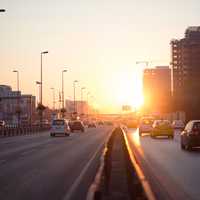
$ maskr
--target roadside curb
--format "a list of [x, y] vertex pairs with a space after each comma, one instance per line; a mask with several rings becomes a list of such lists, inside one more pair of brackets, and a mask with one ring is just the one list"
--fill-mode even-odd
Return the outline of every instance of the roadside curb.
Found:
[[102, 152], [100, 159], [100, 165], [98, 169], [98, 170], [93, 182], [89, 188], [86, 198], [86, 200], [100, 200], [101, 198], [101, 192], [99, 190], [100, 185], [104, 170], [105, 164], [105, 156], [108, 150], [108, 147], [107, 146], [109, 141], [112, 134], [115, 129], [114, 127], [112, 130], [107, 133], [110, 134], [106, 142], [105, 141], [105, 146]]

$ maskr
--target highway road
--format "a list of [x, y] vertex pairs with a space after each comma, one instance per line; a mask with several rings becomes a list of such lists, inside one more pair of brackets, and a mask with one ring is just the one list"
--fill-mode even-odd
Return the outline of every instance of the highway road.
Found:
[[127, 134], [129, 143], [138, 163], [139, 163], [152, 187], [152, 188], [156, 195], [159, 200], [165, 200], [169, 199], [178, 200], [200, 200], [200, 149], [196, 149], [190, 152], [185, 151], [181, 150], [180, 145], [180, 133], [176, 132], [174, 140], [163, 138], [152, 139], [149, 135], [145, 135], [139, 138], [138, 129], [129, 129]]
[[7, 138], [0, 138], [0, 199], [5, 200], [67, 200], [71, 199], [78, 200], [83, 200], [86, 195], [88, 188], [93, 180], [97, 170], [102, 148], [113, 126], [104, 126], [102, 127], [87, 129], [85, 133], [74, 133], [69, 137], [50, 137], [48, 132], [35, 135], [19, 136]]

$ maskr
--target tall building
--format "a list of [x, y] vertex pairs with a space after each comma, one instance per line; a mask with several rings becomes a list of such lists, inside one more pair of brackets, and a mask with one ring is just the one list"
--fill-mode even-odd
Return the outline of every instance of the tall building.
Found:
[[[22, 95], [21, 92], [14, 91], [13, 92], [11, 87], [6, 85], [0, 85], [0, 120], [3, 120], [7, 122], [8, 123], [17, 123], [18, 121], [18, 117], [17, 110], [20, 109], [20, 121], [23, 123], [29, 123], [31, 124], [33, 122], [35, 114], [35, 96], [29, 95]], [[18, 107], [19, 104], [19, 109]]]
[[155, 68], [149, 68], [144, 70], [143, 79], [143, 83], [144, 103], [144, 107], [146, 111], [151, 113], [154, 112], [161, 113], [170, 112], [171, 106], [171, 71], [169, 67], [167, 66], [159, 66]]
[[[78, 114], [87, 114], [89, 110], [89, 107], [86, 101], [75, 101], [76, 110]], [[66, 112], [69, 114], [74, 112], [74, 101], [72, 100], [66, 100], [65, 103], [66, 108]]]
[[199, 85], [200, 77], [200, 27], [188, 27], [185, 32], [185, 37], [179, 40], [177, 39], [171, 41], [171, 54], [172, 58], [171, 62], [172, 66], [173, 91], [174, 109], [176, 111], [178, 110], [185, 111], [187, 120], [194, 119], [200, 119], [199, 101], [200, 103], [200, 83]]

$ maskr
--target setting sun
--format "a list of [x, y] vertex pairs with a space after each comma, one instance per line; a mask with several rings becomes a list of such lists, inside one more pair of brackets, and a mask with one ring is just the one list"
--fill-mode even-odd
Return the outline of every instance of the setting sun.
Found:
[[122, 70], [124, 69], [119, 69], [114, 72], [111, 77], [104, 77], [105, 80], [106, 78], [107, 86], [107, 99], [108, 97], [113, 100], [113, 104], [114, 104], [120, 107], [123, 105], [130, 105], [132, 108], [132, 110], [138, 109], [142, 106], [143, 102], [142, 81], [141, 72], [133, 67], [132, 69]]

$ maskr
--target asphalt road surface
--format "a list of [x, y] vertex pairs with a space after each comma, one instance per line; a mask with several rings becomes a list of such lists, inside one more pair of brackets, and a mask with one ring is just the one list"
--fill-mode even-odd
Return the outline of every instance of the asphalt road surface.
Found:
[[112, 127], [102, 127], [87, 129], [85, 133], [74, 132], [70, 137], [50, 137], [48, 132], [35, 135], [19, 136], [7, 138], [0, 138], [0, 200], [68, 200], [70, 199], [75, 200], [84, 199], [87, 193], [88, 188], [93, 180], [97, 170], [102, 148], [107, 139]]
[[162, 138], [152, 139], [149, 135], [145, 135], [139, 138], [138, 130], [134, 129], [129, 129], [127, 134], [129, 142], [131, 149], [134, 153], [137, 161], [144, 171], [145, 174], [158, 198], [158, 199], [163, 200], [167, 199], [180, 200], [200, 200], [200, 149], [197, 148], [190, 152], [185, 151], [181, 150], [180, 145], [180, 133], [176, 132], [174, 140], [166, 138]]

